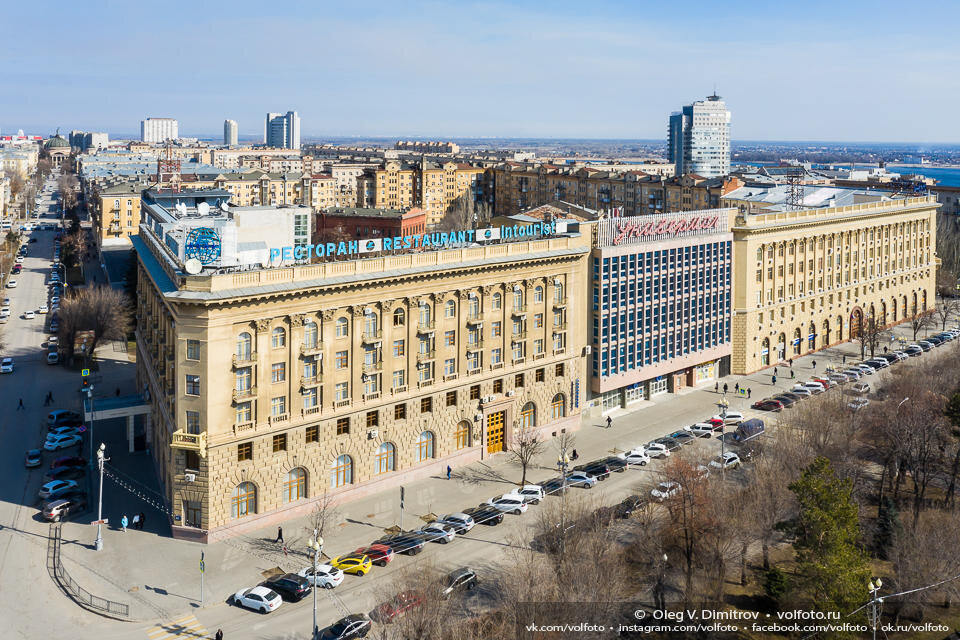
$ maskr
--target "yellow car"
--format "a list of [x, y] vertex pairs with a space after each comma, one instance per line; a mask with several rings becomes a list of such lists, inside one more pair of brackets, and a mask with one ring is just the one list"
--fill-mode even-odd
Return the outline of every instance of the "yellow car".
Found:
[[345, 573], [354, 574], [358, 576], [363, 576], [371, 570], [372, 566], [372, 562], [367, 555], [347, 555], [334, 558], [330, 561], [330, 565], [341, 570]]

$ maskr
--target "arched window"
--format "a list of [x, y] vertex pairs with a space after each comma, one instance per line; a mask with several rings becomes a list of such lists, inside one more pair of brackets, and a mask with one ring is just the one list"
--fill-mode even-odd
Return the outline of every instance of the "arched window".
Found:
[[534, 290], [534, 301], [538, 303], [543, 302], [543, 296], [544, 292], [543, 287], [538, 285]]
[[304, 325], [304, 336], [303, 340], [305, 347], [313, 349], [316, 348], [318, 340], [318, 327], [316, 323], [312, 321], [306, 321]]
[[815, 324], [811, 320], [811, 322], [808, 328], [808, 348], [812, 351], [816, 349], [816, 339], [817, 337]]
[[252, 349], [252, 338], [250, 333], [246, 332], [241, 332], [237, 338], [236, 347], [236, 354], [240, 359], [247, 360], [251, 359]]
[[513, 304], [515, 309], [520, 309], [523, 305], [523, 290], [519, 288], [513, 290]]
[[405, 311], [401, 308], [397, 308], [393, 313], [393, 326], [404, 326], [405, 322]]
[[926, 311], [928, 307], [927, 302], [927, 292], [925, 289], [922, 293], [922, 311]]
[[421, 325], [428, 325], [431, 320], [431, 308], [427, 303], [423, 303], [419, 305], [419, 321]]
[[800, 355], [802, 348], [802, 344], [801, 331], [798, 327], [794, 332], [793, 347], [793, 351], [795, 355]]
[[563, 394], [558, 393], [553, 398], [551, 402], [551, 419], [554, 420], [565, 417], [565, 398]]
[[347, 318], [341, 317], [336, 320], [335, 327], [335, 333], [336, 337], [344, 337], [348, 336], [349, 332], [349, 324]]
[[393, 471], [395, 470], [395, 446], [390, 442], [381, 444], [377, 451], [375, 459], [376, 463], [375, 473], [380, 474]]
[[825, 319], [823, 323], [821, 342], [824, 346], [831, 344], [830, 328], [830, 324], [829, 319]]
[[434, 441], [435, 439], [433, 433], [429, 431], [423, 431], [420, 435], [416, 443], [417, 451], [417, 460], [418, 462], [433, 458], [434, 456]]
[[306, 492], [306, 471], [301, 467], [297, 467], [288, 472], [283, 487], [283, 503], [289, 503], [307, 497]]
[[448, 300], [445, 304], [445, 317], [452, 318], [456, 316], [456, 303], [452, 300]]
[[492, 309], [502, 309], [502, 295], [499, 293], [494, 293], [492, 297]]
[[331, 465], [331, 487], [336, 488], [344, 486], [352, 483], [352, 458], [348, 455], [344, 454], [339, 456]]
[[521, 424], [521, 428], [531, 428], [536, 426], [536, 408], [533, 402], [528, 402], [523, 407], [520, 414]]
[[558, 303], [562, 303], [564, 298], [564, 287], [562, 283], [556, 282], [554, 289], [554, 301]]
[[272, 330], [271, 335], [271, 344], [272, 348], [280, 348], [286, 346], [286, 331], [281, 327], [277, 327]]
[[456, 448], [459, 449], [465, 448], [470, 446], [471, 425], [469, 421], [462, 421], [457, 425], [456, 436]]
[[[785, 359], [786, 347], [786, 337], [784, 333], [781, 333], [778, 338], [776, 353], [777, 361], [781, 361]], [[769, 340], [768, 343], [769, 346]]]
[[374, 335], [378, 329], [378, 316], [371, 311], [364, 314], [364, 333], [368, 335]]
[[234, 490], [231, 500], [231, 517], [237, 518], [256, 513], [256, 486], [251, 482], [244, 482], [237, 485]]

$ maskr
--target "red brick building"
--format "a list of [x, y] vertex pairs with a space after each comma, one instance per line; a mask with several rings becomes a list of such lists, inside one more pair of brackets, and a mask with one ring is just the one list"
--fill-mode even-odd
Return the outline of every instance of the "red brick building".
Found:
[[426, 223], [426, 212], [419, 208], [412, 208], [406, 211], [386, 209], [347, 207], [335, 207], [316, 214], [316, 223], [314, 227], [314, 242], [348, 238], [368, 238], [401, 236], [425, 233]]

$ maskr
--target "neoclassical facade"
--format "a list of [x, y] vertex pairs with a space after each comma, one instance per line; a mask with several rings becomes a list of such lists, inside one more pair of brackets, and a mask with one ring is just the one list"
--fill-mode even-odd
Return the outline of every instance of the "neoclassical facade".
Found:
[[508, 450], [521, 432], [539, 432], [545, 437], [579, 426], [584, 382], [585, 319], [572, 310], [585, 308], [589, 234], [469, 248], [194, 277], [180, 272], [147, 231], [132, 239], [139, 256], [137, 376], [152, 405], [148, 437], [173, 513], [175, 535], [210, 541], [307, 513], [322, 495], [343, 502]]
[[743, 375], [856, 337], [867, 318], [874, 318], [880, 326], [889, 326], [929, 310], [934, 303], [936, 263], [936, 198], [930, 197], [887, 199], [839, 207], [758, 213], [734, 213], [730, 222], [734, 238], [733, 373]]

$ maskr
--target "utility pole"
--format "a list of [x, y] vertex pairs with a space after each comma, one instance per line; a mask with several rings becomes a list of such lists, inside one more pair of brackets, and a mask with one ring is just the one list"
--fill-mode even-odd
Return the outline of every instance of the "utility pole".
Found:
[[721, 449], [721, 458], [720, 463], [722, 480], [725, 479], [725, 422], [727, 415], [727, 410], [729, 403], [726, 399], [726, 395], [724, 392], [718, 404], [721, 410], [721, 429], [720, 433]]
[[875, 579], [870, 581], [868, 587], [872, 598], [871, 602], [872, 610], [872, 624], [873, 640], [876, 640], [877, 627], [878, 623], [878, 614], [877, 605], [882, 602], [882, 598], [877, 598], [877, 593], [882, 586], [882, 582], [880, 578]]
[[204, 585], [204, 578], [205, 568], [204, 553], [205, 552], [201, 551], [201, 557], [199, 565], [200, 571], [200, 606], [203, 607]]
[[101, 443], [97, 451], [97, 458], [100, 475], [98, 507], [98, 513], [97, 536], [95, 542], [95, 548], [98, 552], [103, 549], [102, 528], [102, 495], [103, 483], [104, 465], [105, 461], [110, 459], [105, 458], [105, 444]]
[[318, 631], [317, 622], [317, 590], [318, 586], [316, 577], [317, 573], [317, 567], [319, 560], [319, 555], [321, 551], [323, 543], [323, 539], [318, 534], [318, 529], [314, 528], [313, 533], [313, 538], [308, 541], [308, 546], [313, 552], [313, 630], [311, 636], [311, 640], [315, 639]]

